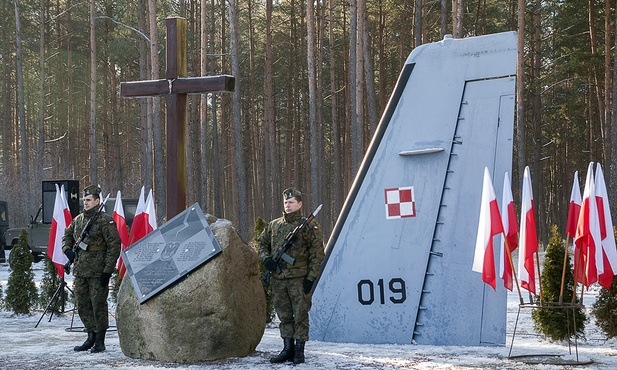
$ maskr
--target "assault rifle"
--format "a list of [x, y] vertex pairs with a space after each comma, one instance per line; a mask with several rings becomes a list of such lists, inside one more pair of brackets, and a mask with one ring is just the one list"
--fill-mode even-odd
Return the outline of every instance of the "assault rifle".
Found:
[[[89, 236], [89, 232], [93, 224], [100, 214], [104, 208], [106, 203], [110, 196], [109, 193], [101, 204], [96, 212], [90, 219], [83, 229], [77, 241], [73, 245], [72, 249], [75, 254], [75, 261], [77, 260], [78, 252], [80, 248], [86, 250], [88, 246], [84, 241], [84, 238]], [[63, 268], [66, 274], [70, 274], [71, 270], [71, 265], [75, 262], [69, 260], [64, 264]]]
[[[315, 217], [319, 212], [322, 207], [321, 203], [308, 217], [303, 219], [303, 222], [294, 228], [285, 238], [281, 246], [272, 257], [272, 260], [277, 263], [277, 270], [276, 272], [280, 274], [283, 271], [278, 263], [282, 260], [291, 265], [295, 265], [295, 259], [286, 253], [289, 248], [293, 245], [293, 240], [295, 237], [304, 227], [312, 222]], [[266, 287], [269, 285], [272, 271], [266, 269], [260, 277], [262, 284]]]

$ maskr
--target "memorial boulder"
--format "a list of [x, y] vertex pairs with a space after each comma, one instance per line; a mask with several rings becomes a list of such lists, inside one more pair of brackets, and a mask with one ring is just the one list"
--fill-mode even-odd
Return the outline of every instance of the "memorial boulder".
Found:
[[258, 278], [258, 260], [256, 252], [241, 239], [229, 221], [208, 216], [208, 224], [222, 251], [209, 260], [146, 300], [138, 299], [140, 290], [133, 287], [135, 282], [125, 276], [119, 289], [116, 321], [122, 352], [129, 357], [180, 363], [195, 363], [233, 357], [242, 357], [253, 353], [265, 330], [265, 299], [262, 286]]

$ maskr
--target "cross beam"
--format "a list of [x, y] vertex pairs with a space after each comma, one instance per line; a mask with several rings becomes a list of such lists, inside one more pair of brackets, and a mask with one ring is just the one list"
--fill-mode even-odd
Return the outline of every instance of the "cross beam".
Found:
[[188, 94], [199, 94], [229, 92], [234, 90], [235, 78], [227, 75], [199, 77], [187, 77], [186, 35], [187, 19], [176, 17], [166, 19], [167, 37], [166, 74], [165, 79], [129, 82], [121, 82], [120, 87], [120, 93], [122, 97], [132, 98], [141, 97], [165, 96], [167, 109], [166, 120], [166, 145], [167, 149], [166, 172], [166, 197], [167, 221], [184, 210], [187, 206], [186, 146], [186, 107]]

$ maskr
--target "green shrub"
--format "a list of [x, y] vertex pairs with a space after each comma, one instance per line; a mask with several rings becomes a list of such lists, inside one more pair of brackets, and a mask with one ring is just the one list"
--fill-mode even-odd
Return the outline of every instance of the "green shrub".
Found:
[[11, 271], [8, 281], [5, 302], [6, 308], [13, 311], [16, 314], [29, 314], [36, 302], [37, 298], [37, 289], [34, 280], [34, 274], [32, 269], [32, 265], [34, 258], [27, 245], [27, 231], [23, 229], [19, 238], [18, 243], [12, 248], [10, 259], [10, 267]]
[[[579, 338], [584, 338], [584, 331], [586, 316], [582, 308], [555, 308], [561, 306], [558, 304], [560, 293], [564, 260], [565, 246], [556, 226], [551, 227], [551, 237], [546, 252], [541, 278], [544, 306], [553, 308], [536, 308], [532, 313], [535, 330], [553, 341], [568, 339], [575, 335]], [[566, 266], [565, 281], [563, 295], [563, 307], [568, 306], [572, 298], [574, 287], [572, 268], [569, 258]], [[574, 330], [573, 313], [575, 320], [576, 331]], [[540, 305], [539, 296], [536, 301]]]
[[[596, 323], [608, 338], [612, 338], [617, 337], [617, 280], [614, 276], [612, 282], [610, 289], [601, 288], [597, 300], [593, 305], [592, 312], [596, 319]], [[615, 235], [617, 240], [617, 235], [616, 230], [613, 230]]]
[[52, 301], [54, 295], [61, 285], [62, 281], [58, 274], [58, 270], [48, 256], [44, 257], [45, 267], [41, 282], [38, 301], [39, 307], [44, 309], [51, 303], [49, 310], [57, 314], [63, 313], [67, 298], [66, 291], [61, 291], [53, 302]]

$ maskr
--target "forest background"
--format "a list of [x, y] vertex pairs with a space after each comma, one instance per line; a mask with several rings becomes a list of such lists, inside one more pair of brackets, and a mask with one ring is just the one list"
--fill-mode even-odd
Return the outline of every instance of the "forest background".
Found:
[[233, 74], [237, 87], [232, 94], [189, 95], [187, 142], [188, 204], [198, 202], [206, 212], [231, 220], [248, 241], [257, 216], [269, 220], [281, 215], [281, 191], [294, 185], [304, 192], [306, 213], [322, 202], [326, 206], [318, 216], [326, 236], [330, 233], [407, 56], [418, 45], [441, 40], [447, 33], [456, 38], [519, 30], [519, 50], [515, 144], [512, 183], [516, 195], [525, 165], [531, 166], [540, 239], [546, 240], [552, 223], [564, 229], [574, 171], [578, 169], [582, 184], [589, 160], [604, 165], [613, 212], [617, 212], [617, 145], [614, 105], [615, 4], [608, 0], [525, 1], [465, 0], [317, 0], [313, 3], [294, 0], [0, 0], [0, 200], [8, 200], [12, 226], [24, 226], [40, 205], [42, 180], [77, 179], [82, 187], [101, 183], [105, 193], [121, 190], [124, 198], [137, 198], [141, 186], [154, 189], [159, 224], [165, 216], [165, 104], [162, 98], [120, 98], [119, 82], [163, 78], [165, 70], [165, 18], [178, 15], [187, 19], [188, 76]]

